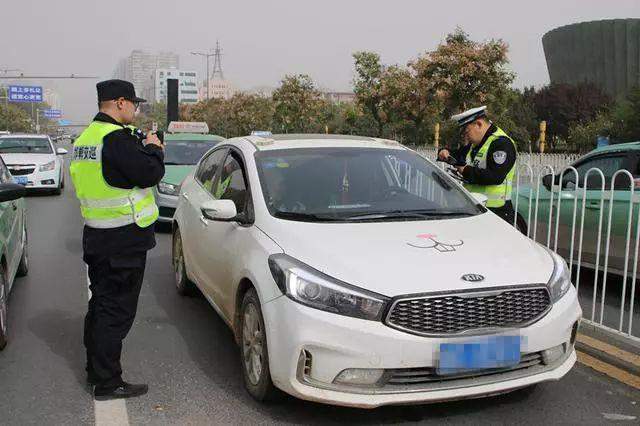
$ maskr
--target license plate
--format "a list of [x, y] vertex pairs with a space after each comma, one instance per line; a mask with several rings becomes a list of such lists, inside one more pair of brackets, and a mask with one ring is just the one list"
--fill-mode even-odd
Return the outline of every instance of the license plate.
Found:
[[28, 183], [28, 178], [24, 176], [14, 176], [13, 178], [15, 182], [16, 183], [22, 185], [27, 185]]
[[445, 343], [440, 345], [439, 359], [437, 371], [438, 375], [447, 375], [461, 373], [475, 370], [504, 368], [516, 365], [520, 362], [520, 336], [491, 336], [475, 342], [463, 343]]

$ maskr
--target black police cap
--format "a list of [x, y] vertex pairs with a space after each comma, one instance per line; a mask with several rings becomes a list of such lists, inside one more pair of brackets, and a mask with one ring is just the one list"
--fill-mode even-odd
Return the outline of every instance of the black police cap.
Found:
[[117, 79], [112, 79], [97, 83], [96, 88], [97, 86], [98, 101], [101, 102], [120, 98], [124, 98], [133, 102], [146, 102], [146, 100], [136, 96], [134, 85], [130, 82]]

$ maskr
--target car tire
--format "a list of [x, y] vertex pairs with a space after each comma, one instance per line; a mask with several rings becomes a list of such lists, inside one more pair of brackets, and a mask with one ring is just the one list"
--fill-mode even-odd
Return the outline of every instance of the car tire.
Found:
[[184, 259], [183, 247], [180, 230], [176, 229], [173, 234], [172, 255], [176, 285], [176, 288], [179, 295], [186, 296], [193, 295], [195, 292], [195, 284], [191, 281], [189, 279], [186, 272], [186, 265]]
[[4, 269], [0, 267], [0, 351], [4, 349], [8, 343], [7, 306], [7, 302], [8, 296], [6, 282], [4, 275]]
[[28, 237], [27, 230], [25, 225], [23, 229], [23, 238], [24, 244], [22, 253], [16, 274], [20, 277], [27, 276], [29, 268], [28, 247]]
[[259, 300], [255, 289], [251, 288], [244, 296], [241, 307], [239, 328], [240, 338], [240, 357], [245, 387], [250, 395], [259, 402], [271, 402], [280, 398], [281, 394], [273, 384], [270, 373], [268, 352], [264, 322]]

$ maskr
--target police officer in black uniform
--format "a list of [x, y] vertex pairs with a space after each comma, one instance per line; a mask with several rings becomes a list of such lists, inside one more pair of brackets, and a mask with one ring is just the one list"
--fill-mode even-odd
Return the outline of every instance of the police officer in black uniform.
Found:
[[[475, 187], [477, 192], [485, 192], [476, 188], [487, 188], [502, 185], [510, 190], [505, 195], [505, 200], [497, 202], [502, 205], [493, 207], [488, 203], [488, 208], [513, 226], [516, 214], [511, 201], [510, 186], [506, 184], [513, 175], [517, 157], [515, 142], [505, 133], [489, 120], [486, 114], [486, 106], [474, 108], [453, 116], [452, 119], [457, 122], [464, 145], [456, 149], [448, 148], [439, 149], [438, 160], [451, 162], [450, 157], [455, 159], [455, 166], [457, 171], [462, 178], [466, 187], [473, 192]], [[516, 226], [526, 234], [526, 225], [519, 217]], [[479, 165], [480, 152], [485, 160]], [[483, 149], [486, 143], [489, 143], [488, 149]]]
[[[124, 226], [105, 228], [98, 228], [85, 225], [83, 232], [84, 260], [87, 264], [92, 295], [85, 320], [84, 342], [86, 347], [88, 383], [94, 386], [94, 395], [97, 400], [134, 397], [145, 394], [148, 390], [147, 384], [134, 385], [123, 381], [120, 360], [123, 340], [132, 326], [135, 316], [145, 268], [147, 251], [155, 246], [154, 226], [140, 227], [135, 222]], [[112, 187], [128, 190], [135, 188], [149, 188], [159, 183], [164, 175], [164, 161], [163, 144], [153, 132], [146, 135], [127, 126], [133, 122], [138, 105], [146, 100], [136, 97], [134, 87], [130, 82], [119, 80], [110, 80], [97, 83], [99, 112], [94, 118], [94, 122], [111, 124], [122, 127], [104, 136], [101, 153], [102, 173], [105, 182]], [[82, 134], [75, 142], [82, 140]]]

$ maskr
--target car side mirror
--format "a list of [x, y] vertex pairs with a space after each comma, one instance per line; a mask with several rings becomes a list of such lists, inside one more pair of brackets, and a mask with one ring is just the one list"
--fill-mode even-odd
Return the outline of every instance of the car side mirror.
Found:
[[0, 185], [0, 202], [3, 202], [15, 200], [24, 197], [26, 193], [26, 188], [22, 185], [11, 183], [4, 183]]
[[56, 154], [59, 155], [66, 155], [68, 152], [69, 151], [63, 148], [57, 148], [56, 150]]
[[231, 200], [210, 200], [205, 202], [201, 206], [201, 211], [204, 218], [213, 221], [234, 221], [238, 215], [235, 203]]
[[486, 205], [488, 198], [486, 195], [479, 193], [474, 193], [476, 192], [470, 194], [472, 195], [472, 196], [477, 202], [479, 204], [486, 207]]
[[552, 191], [553, 177], [553, 175], [552, 174], [548, 174], [542, 177], [542, 183], [544, 186], [548, 191]]

